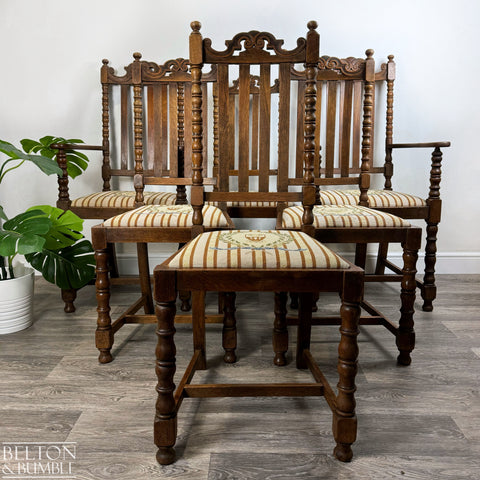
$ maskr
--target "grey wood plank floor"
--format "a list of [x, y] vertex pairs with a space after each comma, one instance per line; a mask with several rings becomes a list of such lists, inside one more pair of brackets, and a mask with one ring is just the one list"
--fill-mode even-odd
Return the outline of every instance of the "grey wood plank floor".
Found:
[[[417, 343], [411, 367], [397, 367], [394, 337], [379, 326], [363, 327], [359, 337], [360, 351], [356, 398], [359, 429], [352, 463], [344, 464], [334, 460], [330, 413], [323, 399], [289, 398], [185, 399], [179, 416], [178, 461], [164, 468], [156, 464], [152, 432], [155, 397], [154, 349], [156, 341], [153, 325], [127, 325], [116, 336], [113, 363], [99, 366], [94, 341], [96, 306], [93, 286], [79, 291], [76, 314], [65, 314], [56, 288], [38, 279], [36, 283], [34, 326], [24, 331], [0, 337], [0, 442], [77, 442], [77, 452], [72, 479], [211, 479], [480, 479], [480, 275], [438, 275], [439, 290], [433, 313], [423, 313], [417, 299], [415, 316]], [[289, 352], [289, 365], [281, 368], [272, 366], [271, 339], [273, 296], [268, 294], [239, 294], [236, 301], [239, 338], [238, 364], [225, 366], [222, 361], [221, 325], [209, 325], [207, 334], [209, 371], [200, 372], [199, 379], [213, 381], [309, 380], [306, 373], [296, 371]], [[336, 384], [337, 327], [314, 327], [312, 351], [331, 383]], [[399, 286], [395, 284], [366, 285], [367, 298], [397, 319], [399, 304]], [[191, 353], [191, 327], [179, 324], [176, 337], [179, 376]], [[117, 287], [112, 298], [113, 313], [119, 313], [134, 297], [134, 287]], [[336, 296], [322, 296], [319, 305], [328, 310], [339, 308]], [[215, 297], [208, 297], [214, 309]], [[294, 351], [294, 330], [290, 350]]]

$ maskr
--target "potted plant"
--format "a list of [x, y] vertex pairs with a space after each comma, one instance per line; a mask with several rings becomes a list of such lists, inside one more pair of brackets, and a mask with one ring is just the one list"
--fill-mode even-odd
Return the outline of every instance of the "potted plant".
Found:
[[[83, 220], [70, 211], [66, 211], [47, 205], [34, 206], [9, 219], [0, 204], [0, 333], [10, 333], [27, 327], [31, 324], [33, 295], [33, 269], [39, 271], [46, 280], [65, 290], [81, 288], [93, 278], [95, 272], [93, 249], [89, 241], [82, 235]], [[7, 157], [0, 165], [0, 186], [7, 173], [19, 167], [26, 162], [31, 162], [47, 175], [63, 175], [54, 158], [55, 152], [49, 145], [57, 143], [79, 143], [77, 139], [66, 140], [62, 138], [48, 136], [36, 141], [28, 139], [21, 140], [23, 151], [8, 142], [0, 140], [0, 149]], [[71, 151], [67, 158], [72, 176], [77, 176], [86, 168], [88, 160], [83, 153]], [[13, 263], [18, 255], [24, 255], [25, 259], [34, 269]]]

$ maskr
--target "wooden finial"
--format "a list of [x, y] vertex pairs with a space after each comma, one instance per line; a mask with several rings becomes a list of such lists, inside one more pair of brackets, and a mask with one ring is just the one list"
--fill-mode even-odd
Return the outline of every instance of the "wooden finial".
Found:
[[316, 21], [312, 20], [308, 22], [307, 26], [309, 30], [314, 30], [318, 28], [318, 23]]
[[388, 55], [388, 59], [391, 63], [393, 61], [394, 57], [394, 55]]
[[371, 58], [374, 54], [374, 50], [372, 49], [367, 49], [365, 53], [368, 58]]
[[191, 27], [194, 32], [199, 32], [201, 28], [201, 23], [198, 21], [192, 21], [190, 25]]
[[108, 59], [103, 59], [102, 62], [103, 65], [108, 65], [109, 61]]
[[142, 57], [141, 53], [137, 52], [135, 52], [134, 54], [133, 52], [133, 56], [135, 60], [135, 61], [139, 61]]

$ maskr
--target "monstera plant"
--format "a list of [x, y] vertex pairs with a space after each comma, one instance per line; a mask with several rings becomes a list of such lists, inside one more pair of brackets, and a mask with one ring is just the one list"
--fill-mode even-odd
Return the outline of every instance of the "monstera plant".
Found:
[[[83, 220], [70, 211], [66, 211], [46, 205], [35, 206], [9, 219], [0, 204], [0, 283], [15, 277], [13, 261], [17, 255], [24, 255], [26, 260], [31, 266], [42, 274], [45, 279], [63, 289], [77, 289], [89, 282], [95, 274], [93, 249], [90, 242], [82, 235]], [[37, 141], [28, 139], [21, 140], [23, 151], [8, 142], [0, 140], [0, 151], [8, 157], [0, 165], [0, 186], [7, 173], [18, 168], [26, 162], [34, 163], [43, 173], [49, 175], [62, 173], [55, 160], [56, 150], [50, 147], [56, 143], [82, 143], [82, 140], [48, 136]], [[68, 173], [73, 177], [82, 173], [88, 165], [88, 158], [82, 153], [70, 150], [67, 154]]]

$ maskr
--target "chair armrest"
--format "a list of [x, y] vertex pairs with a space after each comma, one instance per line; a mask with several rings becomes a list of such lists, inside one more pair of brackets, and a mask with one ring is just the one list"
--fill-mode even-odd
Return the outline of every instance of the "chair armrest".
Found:
[[60, 150], [64, 149], [65, 150], [73, 150], [71, 149], [80, 150], [96, 150], [100, 151], [104, 150], [104, 147], [99, 145], [95, 145], [75, 144], [67, 144], [61, 143], [63, 144], [52, 144], [51, 147], [52, 148]]
[[393, 148], [391, 149], [400, 148], [443, 148], [451, 146], [449, 141], [444, 141], [446, 142], [435, 142], [413, 143], [397, 143], [387, 144], [387, 148]]
[[441, 166], [442, 156], [441, 148], [449, 147], [452, 144], [448, 141], [444, 142], [409, 143], [395, 143], [387, 144], [387, 155], [388, 157], [388, 152], [395, 148], [433, 148], [431, 160], [430, 179], [429, 192], [427, 202], [440, 201]]
[[52, 144], [51, 148], [59, 150], [56, 156], [57, 165], [61, 168], [63, 175], [58, 177], [58, 190], [59, 192], [56, 204], [58, 208], [65, 210], [69, 209], [71, 205], [71, 200], [69, 194], [67, 164], [66, 153], [69, 150], [90, 150], [103, 151], [105, 150], [103, 146], [96, 145], [74, 144], [60, 143], [58, 144]]

